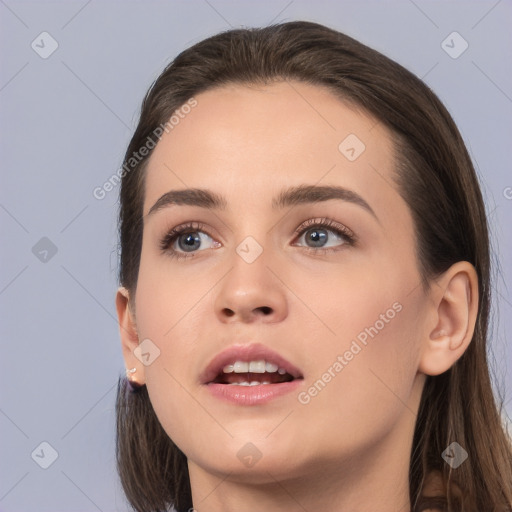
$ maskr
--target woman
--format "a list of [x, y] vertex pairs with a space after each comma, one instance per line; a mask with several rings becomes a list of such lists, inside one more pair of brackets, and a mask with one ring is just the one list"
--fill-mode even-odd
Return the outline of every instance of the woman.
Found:
[[120, 200], [121, 283], [116, 299], [127, 377], [119, 380], [117, 407], [117, 457], [121, 483], [134, 510], [147, 512], [167, 509], [208, 511], [255, 510], [395, 511], [512, 511], [512, 454], [491, 388], [486, 352], [489, 305], [489, 240], [484, 205], [474, 169], [456, 125], [440, 101], [419, 79], [390, 59], [343, 34], [313, 22], [291, 22], [258, 29], [233, 30], [207, 38], [181, 53], [161, 74], [144, 98], [140, 120], [125, 155]]

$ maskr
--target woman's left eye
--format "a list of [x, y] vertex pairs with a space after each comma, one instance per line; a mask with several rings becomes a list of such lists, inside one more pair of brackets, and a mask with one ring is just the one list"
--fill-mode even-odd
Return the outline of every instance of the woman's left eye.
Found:
[[[300, 226], [295, 233], [301, 238], [304, 236], [307, 241], [317, 244], [312, 247], [307, 247], [307, 250], [319, 250], [325, 252], [333, 252], [340, 250], [340, 246], [349, 245], [354, 245], [355, 241], [355, 235], [350, 229], [343, 225], [329, 219], [311, 219]], [[324, 245], [329, 237], [326, 233], [334, 233], [339, 243], [334, 246], [330, 246]]]
[[[355, 243], [355, 237], [352, 231], [345, 226], [337, 223], [329, 219], [312, 219], [302, 224], [294, 233], [300, 240], [304, 236], [306, 241], [316, 245], [306, 247], [306, 251], [323, 252], [331, 252], [339, 250], [341, 246], [352, 245]], [[204, 230], [204, 225], [197, 223], [190, 223], [173, 229], [164, 236], [160, 243], [161, 250], [171, 256], [180, 259], [193, 257], [201, 242], [205, 237], [211, 239], [215, 248], [221, 245], [212, 239]], [[337, 246], [326, 246], [329, 237], [328, 233], [332, 233], [336, 235]]]

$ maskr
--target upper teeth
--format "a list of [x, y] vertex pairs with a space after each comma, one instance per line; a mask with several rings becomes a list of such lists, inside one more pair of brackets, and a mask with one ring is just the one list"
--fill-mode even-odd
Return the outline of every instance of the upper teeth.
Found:
[[264, 372], [272, 373], [277, 372], [282, 375], [287, 373], [285, 369], [279, 367], [275, 364], [267, 362], [264, 360], [249, 361], [251, 362], [236, 361], [232, 364], [225, 365], [222, 372], [227, 373], [266, 373]]

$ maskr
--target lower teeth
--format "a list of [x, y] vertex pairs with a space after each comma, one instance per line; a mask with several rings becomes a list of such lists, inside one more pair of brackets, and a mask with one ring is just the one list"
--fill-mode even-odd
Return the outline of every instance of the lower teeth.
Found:
[[258, 381], [253, 381], [251, 382], [245, 381], [243, 382], [235, 383], [230, 383], [230, 385], [247, 386], [254, 386], [259, 385], [270, 384], [270, 382], [266, 381], [262, 382]]

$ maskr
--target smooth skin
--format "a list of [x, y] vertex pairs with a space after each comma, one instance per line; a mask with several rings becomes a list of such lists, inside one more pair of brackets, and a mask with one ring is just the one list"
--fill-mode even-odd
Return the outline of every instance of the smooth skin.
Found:
[[[145, 192], [143, 241], [136, 295], [120, 287], [116, 298], [125, 367], [137, 369], [133, 379], [146, 384], [154, 410], [166, 432], [187, 456], [194, 508], [200, 512], [308, 511], [409, 512], [408, 471], [415, 420], [426, 375], [438, 375], [449, 369], [467, 349], [473, 335], [478, 303], [477, 275], [471, 263], [459, 261], [432, 283], [428, 294], [422, 289], [415, 249], [415, 231], [410, 211], [393, 180], [394, 158], [390, 132], [373, 118], [353, 108], [322, 87], [296, 82], [280, 82], [266, 86], [228, 85], [197, 95], [198, 105], [156, 145], [148, 163]], [[215, 399], [199, 381], [199, 374], [216, 354], [234, 344], [264, 343], [296, 365], [305, 376], [298, 391], [307, 391], [346, 350], [363, 330], [373, 325], [396, 301], [403, 307], [308, 404], [301, 404], [295, 392], [258, 406], [241, 406]], [[337, 199], [273, 211], [271, 201], [285, 188], [302, 185], [337, 185], [358, 193], [371, 207], [375, 216], [359, 205]], [[208, 189], [225, 197], [228, 209], [216, 211], [188, 205], [172, 205], [147, 215], [150, 209], [165, 192], [187, 188]], [[202, 223], [201, 244], [188, 259], [176, 259], [160, 248], [160, 241], [170, 229], [191, 221]], [[305, 235], [293, 234], [307, 220], [327, 218], [348, 228], [358, 237], [353, 246], [329, 227], [324, 232], [330, 252], [323, 252]], [[140, 342], [149, 338], [161, 352], [151, 365], [144, 366], [133, 353]], [[337, 147], [351, 133], [365, 144], [365, 150], [352, 162]], [[248, 264], [235, 250], [250, 235], [264, 250], [254, 262]], [[261, 459], [251, 468], [243, 464], [236, 453], [249, 442], [261, 451]], [[185, 255], [186, 244], [175, 241], [170, 247]]]

